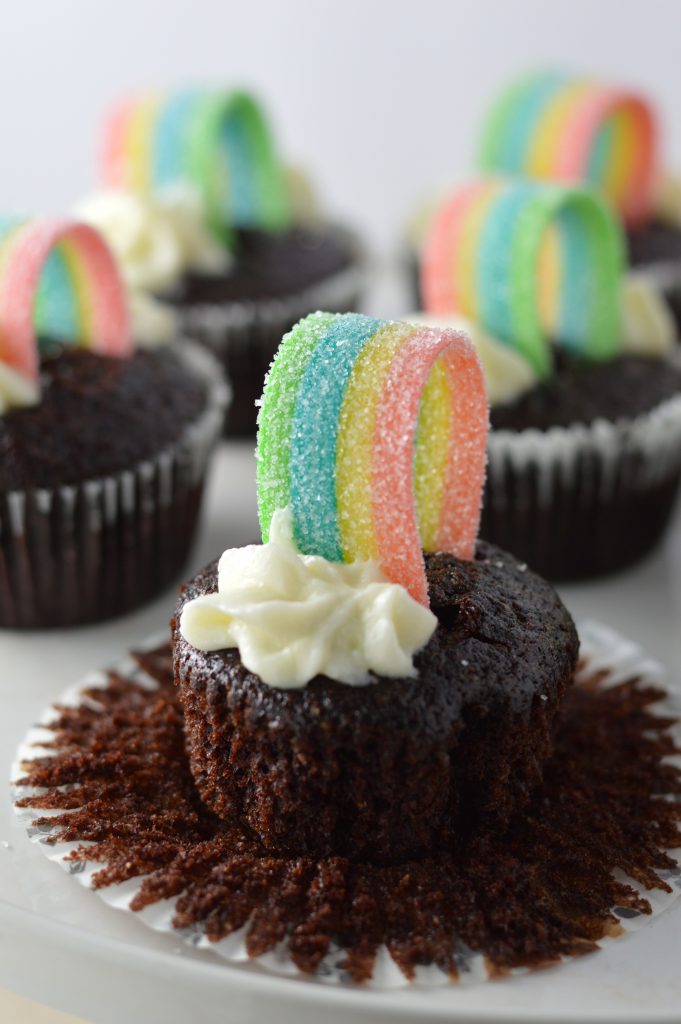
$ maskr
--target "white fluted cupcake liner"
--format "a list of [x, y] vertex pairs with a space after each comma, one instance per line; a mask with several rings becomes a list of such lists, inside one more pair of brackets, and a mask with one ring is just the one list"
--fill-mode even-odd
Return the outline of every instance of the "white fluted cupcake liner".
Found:
[[177, 440], [155, 456], [118, 473], [52, 489], [41, 488], [9, 492], [0, 497], [0, 626], [14, 628], [58, 626], [96, 621], [120, 614], [148, 600], [178, 577], [193, 538], [209, 456], [219, 436], [230, 392], [212, 355], [191, 342], [177, 342], [173, 348], [189, 374], [205, 383], [206, 403], [200, 415], [182, 430]]
[[488, 440], [488, 469], [481, 535], [526, 561], [536, 571], [552, 580], [587, 578], [623, 568], [647, 553], [662, 536], [675, 504], [681, 473], [681, 395], [676, 395], [636, 418], [611, 422], [600, 419], [589, 425], [578, 424], [546, 430], [492, 430]]
[[[580, 623], [581, 659], [576, 685], [590, 684], [598, 677], [600, 686], [610, 687], [632, 679], [664, 689], [664, 671], [635, 644], [609, 628], [592, 621]], [[55, 862], [80, 885], [91, 890], [93, 876], [106, 865], [65, 861], [69, 853], [88, 844], [79, 842], [50, 844], [48, 840], [53, 830], [48, 826], [36, 827], [31, 824], [38, 816], [51, 817], [64, 812], [16, 807], [16, 801], [25, 796], [39, 795], [41, 791], [13, 785], [12, 793], [18, 822], [25, 827], [28, 837], [50, 861]], [[234, 964], [250, 962], [245, 943], [248, 924], [221, 942], [210, 942], [201, 928], [178, 931], [172, 925], [178, 897], [148, 907], [134, 916], [155, 931], [179, 937], [187, 944]], [[678, 849], [670, 853], [677, 866], [658, 872], [673, 891], [644, 890], [632, 879], [625, 880], [651, 904], [653, 915], [641, 915], [629, 909], [613, 907], [612, 911], [621, 926], [621, 934], [603, 939], [600, 945], [622, 940], [624, 936], [650, 924], [651, 919], [667, 910], [681, 894], [681, 832]], [[18, 749], [10, 774], [13, 784], [24, 775], [26, 762], [54, 754], [54, 750], [40, 746], [54, 737], [45, 727], [58, 715], [51, 706], [46, 710], [40, 725], [31, 729]], [[394, 989], [410, 984], [386, 948], [382, 947], [378, 952], [370, 987], [378, 989]], [[462, 945], [455, 953], [460, 984], [472, 984], [489, 980], [491, 976], [483, 957]], [[106, 904], [124, 913], [133, 914], [129, 904], [139, 890], [143, 878], [136, 878], [121, 884], [93, 890]], [[340, 947], [329, 952], [313, 979], [326, 984], [346, 984], [347, 977], [341, 966], [345, 955]], [[59, 705], [76, 706], [85, 701], [92, 703], [92, 697], [84, 696], [83, 690], [107, 686], [107, 675], [95, 671], [60, 697]], [[282, 944], [276, 950], [256, 959], [260, 966], [275, 974], [295, 976], [300, 974]], [[451, 977], [435, 966], [416, 968], [415, 984], [427, 987], [451, 984]], [[116, 668], [117, 672], [152, 690], [157, 684], [128, 656]], [[681, 698], [668, 689], [665, 699], [655, 704], [655, 713], [676, 718], [681, 715]], [[145, 646], [152, 650], [165, 640], [165, 636], [155, 636]], [[681, 727], [678, 723], [671, 732], [677, 743], [681, 743]], [[681, 765], [681, 757], [668, 757], [669, 762]], [[513, 974], [528, 973], [524, 968]]]

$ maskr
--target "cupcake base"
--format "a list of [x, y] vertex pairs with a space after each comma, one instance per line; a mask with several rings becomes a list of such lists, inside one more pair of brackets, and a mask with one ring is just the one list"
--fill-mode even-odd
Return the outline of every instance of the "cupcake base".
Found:
[[204, 410], [186, 426], [174, 444], [125, 471], [73, 485], [15, 491], [0, 496], [0, 628], [46, 628], [85, 624], [115, 617], [146, 602], [179, 577], [195, 533], [209, 456], [220, 433], [228, 393], [213, 359], [200, 348], [187, 344], [176, 350], [188, 373], [195, 374], [208, 390]]
[[551, 587], [499, 549], [480, 543], [471, 562], [443, 553], [425, 555], [432, 609], [439, 621], [437, 630], [415, 658], [416, 678], [375, 678], [368, 686], [348, 686], [319, 675], [303, 689], [282, 690], [270, 687], [244, 667], [237, 650], [202, 652], [185, 641], [178, 626], [185, 601], [217, 589], [216, 565], [210, 566], [182, 588], [173, 628], [176, 680], [184, 714], [188, 753], [196, 785], [206, 805], [225, 820], [237, 820], [273, 855], [337, 855], [386, 865], [451, 847], [485, 828], [498, 832], [527, 800], [539, 781], [551, 751], [553, 727], [560, 703], [572, 682], [578, 654], [578, 640], [572, 619]]
[[185, 754], [182, 710], [173, 684], [170, 646], [137, 655], [138, 669], [129, 662], [63, 699], [66, 708], [51, 710], [48, 726], [28, 736], [14, 771], [16, 809], [43, 851], [114, 905], [136, 911], [153, 927], [173, 931], [191, 944], [211, 948], [230, 961], [257, 957], [280, 972], [295, 969], [327, 980], [399, 984], [396, 974], [425, 981], [421, 966], [432, 965], [441, 980], [498, 977], [516, 969], [539, 967], [596, 949], [603, 939], [622, 933], [652, 913], [641, 888], [655, 889], [657, 910], [669, 905], [679, 887], [679, 865], [667, 852], [680, 846], [681, 776], [668, 707], [656, 713], [655, 703], [666, 695], [648, 659], [610, 631], [592, 626], [584, 635], [585, 657], [577, 684], [567, 696], [559, 714], [555, 753], [530, 804], [503, 832], [475, 835], [466, 847], [387, 867], [351, 862], [341, 857], [311, 858], [273, 857], [229, 823], [216, 819], [199, 799]]

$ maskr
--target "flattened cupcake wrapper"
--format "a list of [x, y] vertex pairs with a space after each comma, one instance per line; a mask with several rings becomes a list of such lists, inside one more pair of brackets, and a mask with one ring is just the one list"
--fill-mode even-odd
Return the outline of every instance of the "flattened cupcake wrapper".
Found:
[[[581, 666], [576, 683], [610, 688], [637, 678], [643, 686], [665, 687], [663, 669], [635, 644], [600, 623], [587, 621], [579, 624], [581, 643]], [[301, 976], [282, 943], [272, 952], [253, 959], [248, 956], [245, 941], [249, 923], [222, 941], [211, 942], [200, 928], [180, 930], [173, 928], [172, 921], [180, 895], [145, 908], [134, 915], [155, 931], [179, 937], [190, 946], [209, 951], [230, 964], [256, 963], [276, 975]], [[38, 816], [51, 817], [62, 812], [37, 807], [23, 808], [15, 805], [21, 797], [40, 795], [41, 791], [12, 785], [12, 797], [17, 820], [47, 859], [56, 863], [82, 886], [91, 890], [93, 876], [107, 865], [80, 861], [70, 862], [64, 859], [70, 852], [89, 845], [83, 842], [62, 842], [52, 845], [48, 841], [53, 830], [47, 825], [36, 828], [32, 823]], [[676, 866], [659, 870], [657, 875], [670, 885], [672, 891], [646, 890], [630, 878], [625, 880], [650, 903], [653, 914], [640, 914], [630, 908], [611, 908], [620, 926], [597, 944], [602, 946], [650, 924], [651, 918], [667, 910], [681, 894], [681, 832], [678, 850], [669, 851]], [[54, 754], [54, 749], [41, 746], [54, 738], [44, 727], [56, 717], [55, 708], [47, 708], [40, 725], [31, 729], [20, 746], [11, 770], [12, 784], [25, 775], [25, 762]], [[472, 984], [490, 980], [495, 976], [483, 956], [462, 945], [454, 951], [460, 984]], [[369, 987], [382, 990], [400, 988], [410, 984], [384, 945], [379, 949]], [[130, 902], [139, 891], [142, 881], [141, 877], [94, 891], [107, 905], [130, 914]], [[312, 980], [327, 984], [346, 984], [349, 978], [341, 966], [346, 953], [337, 946], [324, 959]], [[91, 707], [92, 697], [83, 696], [82, 689], [106, 687], [106, 673], [95, 672], [60, 697], [60, 705], [75, 707], [84, 702]], [[452, 984], [451, 976], [434, 965], [417, 967], [414, 982], [423, 987], [435, 987]], [[147, 689], [156, 688], [153, 682], [129, 656], [116, 666], [115, 671], [134, 680]], [[677, 718], [681, 713], [681, 699], [668, 690], [665, 699], [655, 704], [655, 714]], [[681, 724], [677, 723], [669, 734], [678, 743], [681, 739]], [[167, 637], [158, 635], [143, 646], [153, 649]], [[669, 763], [681, 765], [681, 756], [665, 757]], [[513, 974], [528, 974], [529, 968], [519, 968]], [[17, 856], [23, 855], [17, 843]]]
[[320, 309], [331, 312], [356, 311], [360, 302], [364, 283], [361, 251], [357, 242], [349, 235], [349, 245], [353, 252], [353, 262], [349, 267], [305, 288], [284, 297], [173, 307], [182, 333], [208, 347], [225, 367], [228, 377], [234, 384], [234, 401], [226, 419], [225, 430], [226, 434], [251, 435], [255, 432], [255, 403], [262, 391], [262, 383], [281, 338], [301, 318]]
[[536, 572], [555, 580], [584, 578], [621, 569], [646, 554], [662, 535], [672, 512], [681, 476], [681, 394], [659, 404], [654, 410], [629, 421], [610, 422], [599, 420], [588, 426], [555, 427], [549, 430], [491, 431], [488, 441], [488, 470], [481, 535], [528, 562]]
[[208, 386], [204, 412], [186, 427], [177, 441], [149, 459], [119, 473], [57, 488], [14, 491], [0, 496], [0, 626], [14, 628], [72, 625], [101, 620], [127, 611], [150, 599], [178, 576], [192, 542], [209, 455], [220, 433], [229, 391], [210, 354], [190, 342], [177, 343], [176, 351], [189, 370]]

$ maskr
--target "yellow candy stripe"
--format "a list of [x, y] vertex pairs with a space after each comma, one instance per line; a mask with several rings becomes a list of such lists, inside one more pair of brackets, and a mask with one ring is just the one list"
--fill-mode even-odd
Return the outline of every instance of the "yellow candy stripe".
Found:
[[453, 278], [454, 290], [458, 297], [458, 308], [465, 311], [467, 316], [474, 321], [480, 320], [479, 297], [479, 286], [477, 278], [477, 257], [480, 235], [489, 210], [503, 187], [500, 183], [492, 182], [472, 199], [462, 221], [458, 241], [453, 254]]
[[559, 329], [561, 314], [561, 284], [563, 271], [562, 250], [560, 233], [555, 224], [549, 223], [541, 240], [537, 262], [537, 273], [538, 293], [537, 298], [540, 322], [547, 338], [555, 338]]
[[141, 98], [135, 105], [131, 111], [125, 127], [124, 150], [124, 158], [131, 189], [150, 195], [154, 188], [153, 166], [154, 127], [161, 104], [161, 96], [152, 94]]
[[451, 441], [452, 417], [452, 391], [444, 363], [438, 360], [434, 365], [423, 392], [418, 427], [414, 472], [414, 485], [417, 516], [419, 523], [422, 548], [427, 551], [437, 550], [438, 538]]
[[526, 172], [530, 177], [551, 178], [556, 174], [556, 155], [559, 149], [559, 142], [567, 121], [583, 100], [592, 91], [592, 85], [584, 81], [577, 81], [567, 86], [550, 101], [540, 116], [530, 143], [525, 166]]
[[67, 237], [61, 241], [59, 248], [68, 272], [72, 291], [72, 295], [79, 332], [78, 343], [80, 347], [90, 348], [94, 337], [95, 311], [92, 304], [92, 285], [89, 279], [87, 266], [73, 241]]
[[379, 329], [364, 346], [354, 366], [347, 385], [340, 414], [336, 459], [336, 488], [340, 539], [345, 561], [377, 559], [378, 554], [372, 508], [372, 464], [373, 442], [377, 412], [385, 381], [395, 355], [406, 339], [415, 333], [416, 328], [403, 323], [389, 323]]

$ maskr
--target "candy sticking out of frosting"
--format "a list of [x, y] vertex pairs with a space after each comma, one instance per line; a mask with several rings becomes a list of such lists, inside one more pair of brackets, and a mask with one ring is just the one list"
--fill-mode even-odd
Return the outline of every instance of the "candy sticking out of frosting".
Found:
[[482, 371], [475, 349], [463, 333], [378, 320], [358, 314], [316, 314], [304, 318], [283, 340], [267, 379], [260, 412], [257, 450], [259, 511], [263, 540], [267, 543], [272, 516], [277, 509], [291, 509], [295, 542], [302, 553], [319, 555], [330, 561], [376, 560], [390, 580], [403, 585], [418, 602], [429, 603], [422, 550], [447, 550], [463, 559], [472, 558], [478, 528], [484, 471], [488, 410]]
[[112, 254], [99, 233], [90, 226], [70, 220], [18, 221], [0, 221], [0, 366], [12, 376], [17, 375], [32, 391], [34, 401], [38, 396], [39, 362], [38, 336], [73, 342], [105, 355], [125, 357], [131, 350], [130, 328], [125, 290]]
[[637, 224], [649, 216], [656, 165], [657, 129], [653, 112], [645, 100], [631, 92], [584, 79], [575, 79], [559, 74], [535, 74], [524, 78], [505, 91], [493, 106], [484, 124], [480, 150], [480, 167], [485, 172], [591, 185], [609, 199], [627, 223]]
[[191, 184], [202, 198], [207, 221], [217, 237], [229, 245], [232, 227], [256, 227], [278, 231], [290, 224], [290, 215], [286, 174], [278, 159], [272, 137], [263, 111], [254, 98], [243, 92], [189, 90], [172, 95], [148, 94], [123, 102], [111, 114], [105, 124], [102, 157], [102, 176], [106, 186], [151, 194], [172, 185]]
[[482, 180], [458, 189], [440, 208], [433, 219], [423, 253], [421, 286], [427, 312], [437, 314], [458, 313], [481, 325], [485, 330], [521, 353], [541, 377], [551, 370], [550, 339], [589, 358], [606, 359], [615, 355], [619, 341], [620, 290], [624, 264], [624, 244], [621, 230], [604, 202], [592, 190], [527, 181]]

